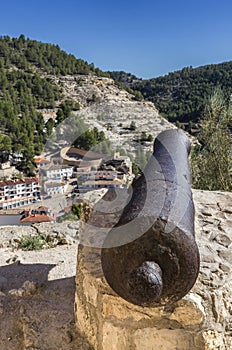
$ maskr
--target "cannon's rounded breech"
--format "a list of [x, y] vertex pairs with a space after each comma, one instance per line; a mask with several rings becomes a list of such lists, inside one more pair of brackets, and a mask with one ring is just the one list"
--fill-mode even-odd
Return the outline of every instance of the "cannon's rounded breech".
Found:
[[170, 304], [180, 299], [191, 289], [195, 282], [199, 271], [199, 253], [194, 236], [194, 208], [190, 184], [190, 176], [188, 162], [188, 156], [190, 149], [190, 142], [183, 132], [173, 129], [160, 133], [154, 142], [154, 152], [145, 168], [143, 173], [133, 186], [133, 193], [130, 201], [124, 210], [118, 223], [109, 233], [105, 240], [101, 253], [103, 271], [107, 281], [114, 291], [129, 302], [143, 306], [157, 306]]

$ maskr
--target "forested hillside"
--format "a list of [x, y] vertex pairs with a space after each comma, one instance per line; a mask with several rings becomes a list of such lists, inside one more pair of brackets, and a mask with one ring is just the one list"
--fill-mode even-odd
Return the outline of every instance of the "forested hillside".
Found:
[[54, 83], [50, 77], [52, 75], [58, 76], [71, 74], [95, 74], [101, 76], [107, 76], [101, 70], [86, 62], [64, 52], [56, 45], [40, 43], [34, 40], [27, 39], [22, 35], [18, 38], [0, 37], [0, 152], [7, 153], [20, 153], [23, 155], [21, 165], [21, 170], [28, 174], [33, 173], [33, 160], [35, 154], [40, 154], [47, 137], [50, 133], [54, 124], [54, 119], [48, 120], [46, 124], [40, 110], [44, 108], [51, 109], [57, 108], [57, 115], [56, 122], [59, 123], [66, 117], [72, 109], [79, 108], [73, 101], [62, 101], [62, 93], [60, 88]]
[[160, 113], [170, 121], [179, 123], [188, 123], [190, 124], [185, 126], [189, 129], [197, 122], [198, 122], [203, 112], [206, 101], [213, 92], [216, 86], [220, 86], [228, 99], [232, 91], [232, 61], [219, 64], [215, 64], [204, 66], [198, 68], [186, 67], [179, 71], [173, 72], [161, 77], [145, 80], [139, 79], [132, 75], [124, 72], [111, 72], [111, 77], [128, 87], [137, 90], [142, 93], [143, 97], [153, 102], [158, 109]]
[[[107, 118], [100, 126], [100, 130], [105, 122], [112, 129], [108, 117], [111, 111], [117, 106], [115, 114], [117, 123], [115, 130], [118, 137], [125, 132], [128, 138], [128, 122], [133, 123], [132, 137], [134, 142], [152, 141], [152, 135], [147, 135], [152, 125], [154, 129], [165, 124], [156, 109], [170, 121], [190, 132], [196, 133], [200, 144], [199, 149], [194, 149], [193, 182], [198, 188], [217, 189], [231, 189], [232, 166], [231, 161], [231, 150], [232, 84], [232, 62], [195, 68], [189, 67], [165, 76], [148, 80], [142, 80], [131, 74], [123, 72], [103, 72], [93, 65], [64, 52], [57, 45], [47, 44], [28, 39], [22, 35], [18, 38], [0, 37], [0, 157], [6, 160], [9, 155], [13, 156], [13, 160], [17, 159], [16, 168], [26, 175], [32, 175], [35, 169], [34, 156], [41, 154], [45, 143], [55, 126], [68, 117], [72, 111], [95, 104], [93, 107], [95, 111], [97, 106], [108, 101], [110, 105], [106, 110], [99, 108], [99, 114], [95, 123], [99, 122], [98, 118]], [[118, 123], [119, 113], [118, 105], [119, 101], [124, 104], [124, 114], [127, 109], [126, 124], [124, 119]], [[144, 117], [140, 134], [135, 139], [136, 124], [141, 122]], [[139, 102], [144, 98], [154, 102], [155, 107], [149, 103]], [[217, 177], [215, 173], [215, 166], [220, 170]], [[207, 157], [210, 161], [202, 166], [203, 162]], [[208, 172], [211, 166], [212, 173]], [[210, 133], [204, 132], [211, 129]], [[87, 137], [92, 138], [92, 133]], [[204, 167], [205, 173], [201, 173]], [[116, 83], [109, 76], [115, 79]], [[123, 88], [127, 90], [129, 94]]]
[[81, 74], [89, 74], [91, 71], [100, 76], [108, 76], [108, 74], [103, 72], [98, 68], [95, 68], [93, 63], [89, 64], [85, 61], [81, 59], [77, 59], [74, 55], [68, 54], [64, 51], [60, 49], [58, 45], [42, 43], [35, 40], [25, 39], [24, 35], [22, 35], [18, 38], [11, 38], [7, 36], [0, 37], [0, 47], [1, 67], [3, 64], [5, 68], [9, 68], [13, 65], [19, 69], [22, 69], [31, 72], [34, 66], [54, 75]]

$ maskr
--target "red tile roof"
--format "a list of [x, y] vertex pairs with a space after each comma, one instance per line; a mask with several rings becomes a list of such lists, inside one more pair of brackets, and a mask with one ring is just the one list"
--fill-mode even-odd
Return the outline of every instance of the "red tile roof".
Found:
[[22, 182], [23, 184], [23, 182], [27, 184], [35, 182], [38, 182], [38, 178], [36, 177], [33, 177], [29, 178], [24, 178]]
[[39, 205], [38, 210], [47, 210], [50, 209], [46, 206], [40, 206]]
[[50, 222], [55, 221], [55, 217], [51, 217], [48, 215], [40, 214], [36, 214], [34, 215], [29, 215], [24, 218], [20, 219], [20, 222], [24, 223], [25, 222], [37, 223], [44, 222]]
[[44, 163], [48, 163], [52, 162], [45, 158], [37, 157], [39, 158], [35, 158], [35, 160], [34, 160], [36, 164]]
[[[20, 222], [24, 223], [25, 222], [35, 223], [44, 222], [49, 222], [56, 221], [56, 213], [51, 211], [48, 207], [44, 206], [41, 206], [37, 208], [39, 209], [26, 209], [24, 210], [24, 214], [20, 220]], [[52, 215], [49, 214], [54, 214]]]
[[0, 181], [0, 187], [7, 186], [13, 186], [19, 184], [25, 184], [23, 183], [29, 184], [34, 182], [38, 182], [38, 178], [36, 177], [33, 177], [29, 178], [24, 178], [23, 180], [17, 179], [19, 180], [12, 180]]

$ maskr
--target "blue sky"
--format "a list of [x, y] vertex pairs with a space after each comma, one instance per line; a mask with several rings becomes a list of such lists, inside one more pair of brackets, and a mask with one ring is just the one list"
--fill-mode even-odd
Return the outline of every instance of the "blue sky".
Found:
[[223, 62], [232, 60], [232, 22], [231, 18], [232, 10], [232, 1], [198, 0], [192, 1], [184, 0], [139, 0], [119, 0], [115, 1], [91, 0], [86, 1], [72, 0], [42, 0], [38, 1], [30, 0], [9, 0], [1, 3], [0, 34], [18, 37], [21, 33], [32, 39], [57, 44], [65, 51], [85, 60], [104, 70], [123, 70], [144, 78], [149, 78], [166, 74], [190, 65], [194, 67], [207, 64]]

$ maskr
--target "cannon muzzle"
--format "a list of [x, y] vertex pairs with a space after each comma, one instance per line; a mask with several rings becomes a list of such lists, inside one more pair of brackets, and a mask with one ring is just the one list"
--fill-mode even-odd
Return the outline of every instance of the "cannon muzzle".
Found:
[[194, 208], [190, 183], [190, 175], [188, 163], [188, 157], [190, 150], [190, 141], [181, 130], [170, 129], [159, 134], [154, 143], [154, 151], [142, 174], [133, 185], [133, 193], [130, 201], [124, 209], [119, 221], [106, 237], [101, 252], [101, 259], [104, 275], [109, 284], [116, 293], [126, 300], [134, 304], [142, 306], [160, 306], [170, 304], [182, 298], [191, 289], [195, 282], [199, 271], [199, 254], [194, 235]]

